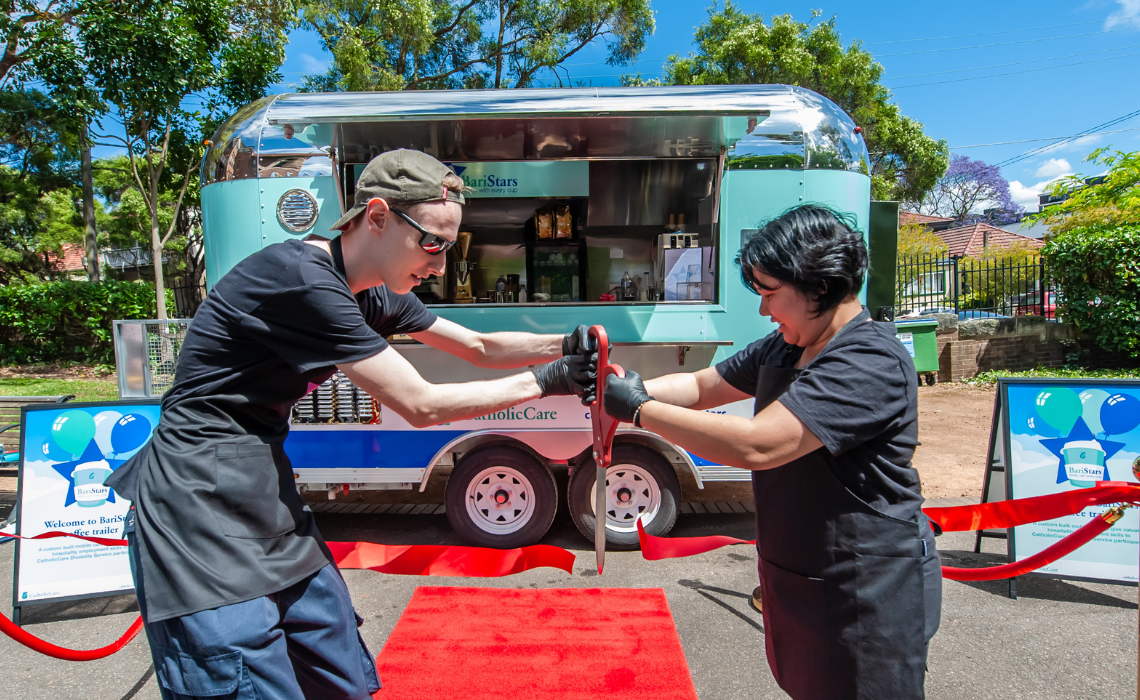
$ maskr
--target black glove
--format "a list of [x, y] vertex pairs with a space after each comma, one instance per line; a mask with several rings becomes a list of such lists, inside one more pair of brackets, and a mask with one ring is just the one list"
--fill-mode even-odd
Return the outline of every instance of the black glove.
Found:
[[597, 351], [597, 339], [589, 336], [589, 326], [580, 323], [575, 330], [565, 335], [562, 344], [562, 353], [564, 356], [589, 353]]
[[624, 379], [613, 374], [606, 377], [603, 400], [605, 412], [612, 417], [624, 422], [633, 422], [634, 415], [644, 403], [654, 400], [653, 396], [648, 395], [639, 374], [634, 371], [627, 371]]
[[539, 366], [532, 370], [543, 396], [566, 395], [575, 395], [583, 397], [583, 405], [593, 402], [596, 394], [597, 360], [597, 352], [589, 354], [576, 354], [568, 355], [548, 364]]

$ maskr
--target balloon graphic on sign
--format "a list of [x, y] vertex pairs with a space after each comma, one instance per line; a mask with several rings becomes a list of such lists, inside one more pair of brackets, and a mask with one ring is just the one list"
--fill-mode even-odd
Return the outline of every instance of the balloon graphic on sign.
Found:
[[114, 452], [111, 442], [111, 436], [112, 430], [116, 422], [122, 417], [121, 413], [109, 410], [100, 412], [94, 416], [94, 420], [96, 427], [94, 439], [101, 453], [105, 456], [109, 456]]
[[1037, 395], [1035, 403], [1038, 415], [1048, 424], [1065, 434], [1069, 433], [1082, 413], [1083, 407], [1080, 397], [1073, 390], [1062, 387], [1050, 387], [1043, 390]]
[[83, 453], [95, 435], [96, 428], [94, 420], [90, 414], [81, 410], [72, 410], [64, 413], [55, 419], [52, 425], [51, 434], [52, 440], [62, 449], [72, 455], [79, 455]]
[[49, 437], [43, 441], [41, 448], [42, 455], [53, 462], [65, 462], [73, 460], [73, 456], [61, 448]]
[[1091, 432], [1094, 436], [1104, 430], [1100, 419], [1101, 407], [1105, 400], [1109, 397], [1109, 393], [1101, 389], [1088, 389], [1080, 393], [1079, 397], [1082, 403], [1082, 417]]
[[1129, 432], [1140, 425], [1140, 400], [1129, 394], [1114, 394], [1106, 399], [1100, 409], [1100, 419], [1105, 433], [1111, 435], [1117, 435]]
[[119, 455], [136, 450], [144, 444], [151, 434], [151, 426], [149, 422], [144, 416], [137, 414], [129, 414], [115, 421], [111, 434], [111, 445], [115, 454]]

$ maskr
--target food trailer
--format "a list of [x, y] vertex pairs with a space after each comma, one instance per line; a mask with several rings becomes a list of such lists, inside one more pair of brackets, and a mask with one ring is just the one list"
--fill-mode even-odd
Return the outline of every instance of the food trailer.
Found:
[[[802, 203], [819, 203], [852, 214], [866, 232], [870, 197], [869, 159], [864, 141], [852, 120], [830, 101], [806, 89], [777, 85], [288, 94], [264, 98], [239, 110], [212, 139], [201, 168], [207, 280], [211, 285], [246, 256], [272, 243], [310, 235], [333, 236], [328, 228], [352, 202], [357, 177], [373, 156], [397, 148], [419, 149], [450, 165], [469, 187], [458, 246], [451, 250], [446, 272], [413, 290], [437, 315], [480, 331], [568, 332], [581, 323], [605, 325], [613, 345], [612, 361], [651, 377], [706, 368], [773, 330], [758, 313], [759, 299], [742, 286], [734, 260], [741, 244], [760, 223]], [[534, 543], [547, 532], [560, 503], [552, 469], [570, 469], [565, 507], [588, 537], [594, 522], [594, 480], [589, 413], [574, 397], [552, 397], [463, 421], [416, 430], [338, 373], [294, 406], [292, 430], [285, 444], [300, 490], [334, 495], [347, 490], [426, 488], [433, 479], [446, 479], [446, 514], [464, 540], [484, 546], [515, 547]], [[618, 433], [607, 479], [607, 542], [614, 548], [636, 547], [639, 516], [651, 534], [664, 535], [676, 522], [682, 478], [701, 488], [708, 481], [747, 480], [750, 473], [708, 461], [644, 430], [625, 425]], [[422, 375], [437, 383], [485, 379], [515, 372], [477, 368], [430, 347], [396, 336], [390, 341]], [[751, 417], [750, 400], [714, 410]]]

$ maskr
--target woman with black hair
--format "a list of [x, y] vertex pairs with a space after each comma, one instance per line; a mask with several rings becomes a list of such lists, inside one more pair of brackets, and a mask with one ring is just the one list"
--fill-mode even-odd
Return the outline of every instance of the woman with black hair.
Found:
[[[917, 377], [911, 358], [895, 337], [892, 325], [873, 322], [857, 298], [869, 263], [863, 239], [846, 218], [822, 207], [805, 204], [764, 225], [745, 245], [737, 258], [745, 285], [761, 297], [760, 314], [778, 324], [777, 330], [714, 367], [688, 374], [674, 374], [643, 382], [635, 371], [607, 380], [603, 402], [609, 414], [656, 433], [706, 459], [752, 471], [767, 659], [778, 684], [795, 700], [831, 698], [922, 698], [928, 643], [940, 624], [941, 569], [931, 529], [923, 513], [920, 477], [910, 464], [917, 441]], [[749, 419], [702, 410], [755, 396], [755, 418]]]

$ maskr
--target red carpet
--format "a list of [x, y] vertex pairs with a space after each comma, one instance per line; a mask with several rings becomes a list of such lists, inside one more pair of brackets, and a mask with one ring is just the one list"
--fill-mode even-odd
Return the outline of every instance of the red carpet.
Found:
[[662, 589], [507, 589], [454, 587], [418, 587], [376, 661], [383, 689], [374, 696], [377, 700], [516, 700], [579, 699], [693, 700], [697, 698], [667, 601]]

